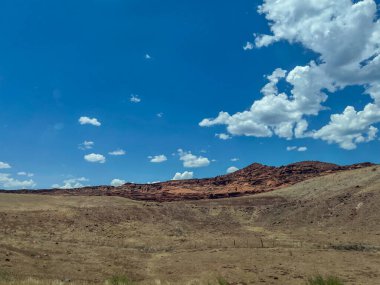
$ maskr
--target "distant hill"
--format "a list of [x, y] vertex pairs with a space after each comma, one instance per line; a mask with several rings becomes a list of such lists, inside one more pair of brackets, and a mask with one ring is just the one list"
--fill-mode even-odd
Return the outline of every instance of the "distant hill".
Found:
[[311, 178], [333, 173], [373, 166], [373, 163], [363, 163], [346, 166], [341, 166], [334, 164], [316, 161], [304, 161], [278, 167], [268, 166], [257, 163], [252, 164], [236, 172], [212, 178], [184, 180], [175, 180], [151, 184], [141, 184], [127, 183], [121, 186], [116, 187], [110, 186], [97, 186], [69, 189], [58, 189], [24, 190], [12, 191], [12, 193], [28, 193], [52, 195], [113, 196], [119, 196], [137, 200], [160, 201], [194, 200], [203, 199], [211, 199], [233, 197], [270, 191], [292, 185]]

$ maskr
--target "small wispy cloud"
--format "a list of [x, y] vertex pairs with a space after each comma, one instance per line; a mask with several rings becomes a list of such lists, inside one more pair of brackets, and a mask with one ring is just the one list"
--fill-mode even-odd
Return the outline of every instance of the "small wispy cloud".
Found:
[[84, 141], [83, 143], [79, 144], [78, 148], [82, 150], [85, 150], [92, 149], [95, 143], [92, 141]]
[[167, 157], [165, 155], [161, 154], [162, 155], [151, 156], [147, 157], [150, 159], [150, 162], [155, 163], [161, 163], [167, 161]]
[[245, 46], [243, 46], [243, 49], [246, 50], [252, 50], [254, 48], [254, 44], [250, 42], [246, 42]]
[[145, 59], [149, 59], [148, 60], [152, 58], [150, 54], [146, 53], [145, 55]]
[[230, 161], [233, 162], [239, 161], [239, 158], [231, 158]]
[[22, 171], [20, 172], [18, 172], [17, 175], [22, 176], [32, 177], [35, 175], [32, 173], [30, 173]]
[[121, 156], [126, 154], [126, 151], [122, 149], [119, 149], [109, 152], [109, 155], [116, 156]]
[[135, 94], [131, 94], [130, 101], [130, 102], [134, 103], [138, 103], [142, 101], [141, 100], [139, 96]]
[[90, 118], [86, 116], [83, 116], [78, 119], [80, 120], [78, 120], [81, 125], [90, 125], [97, 126], [97, 127], [101, 126], [101, 123], [97, 120], [99, 119], [94, 118]]
[[297, 147], [295, 146], [289, 146], [285, 149], [288, 151], [292, 151], [297, 149]]
[[229, 134], [223, 133], [216, 133], [215, 136], [222, 140], [228, 140], [232, 138]]
[[307, 147], [305, 146], [298, 147], [296, 146], [289, 146], [285, 149], [288, 151], [294, 151], [303, 152], [307, 151]]
[[84, 177], [79, 177], [81, 178], [72, 178], [64, 180], [62, 185], [58, 184], [54, 184], [50, 187], [54, 188], [63, 189], [68, 189], [84, 187], [83, 182], [86, 182], [90, 180]]
[[162, 118], [164, 114], [164, 113], [161, 112], [156, 114], [158, 116], [156, 117]]

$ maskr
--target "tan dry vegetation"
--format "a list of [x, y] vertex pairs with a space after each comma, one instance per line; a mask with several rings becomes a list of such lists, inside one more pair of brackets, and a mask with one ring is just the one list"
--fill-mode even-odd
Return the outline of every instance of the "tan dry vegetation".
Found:
[[363, 285], [380, 284], [380, 167], [370, 167], [311, 179], [283, 189], [257, 195], [227, 199], [157, 203], [134, 201], [119, 197], [24, 195], [0, 194], [0, 268], [14, 279], [23, 280], [31, 277], [38, 280], [70, 280], [74, 282], [103, 283], [105, 279], [115, 275], [126, 275], [139, 284], [214, 284], [217, 277], [222, 276], [232, 284], [263, 284], [292, 285], [305, 284], [308, 277], [317, 274], [338, 276], [349, 285]]

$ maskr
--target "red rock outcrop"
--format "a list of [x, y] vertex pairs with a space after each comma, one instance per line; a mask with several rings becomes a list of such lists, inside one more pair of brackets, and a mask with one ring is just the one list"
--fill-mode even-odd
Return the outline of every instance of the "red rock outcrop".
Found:
[[[19, 190], [11, 193], [29, 193], [51, 195], [70, 195], [93, 196], [119, 196], [137, 200], [158, 201], [165, 201], [188, 200], [206, 199], [227, 198], [270, 191], [284, 187], [315, 177], [348, 170], [372, 166], [374, 164], [368, 163], [364, 163], [347, 166], [341, 166], [334, 164], [315, 161], [305, 161], [278, 167], [273, 167], [255, 163], [233, 173], [212, 178], [184, 180], [170, 181], [151, 184], [141, 184], [127, 183], [119, 187], [107, 186], [95, 186], [72, 189]], [[10, 192], [8, 191], [0, 191], [1, 192]]]

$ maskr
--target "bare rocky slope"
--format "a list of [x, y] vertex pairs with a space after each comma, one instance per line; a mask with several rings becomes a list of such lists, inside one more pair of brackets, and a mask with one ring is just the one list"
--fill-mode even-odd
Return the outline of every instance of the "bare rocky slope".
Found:
[[58, 189], [26, 190], [16, 191], [12, 193], [28, 193], [54, 195], [105, 196], [119, 196], [137, 200], [156, 201], [169, 201], [188, 200], [211, 199], [243, 196], [244, 195], [266, 192], [292, 185], [314, 177], [350, 170], [372, 166], [372, 163], [363, 163], [346, 166], [341, 166], [329, 163], [314, 161], [305, 161], [278, 167], [268, 166], [256, 163], [230, 174], [219, 176], [212, 178], [170, 181], [151, 184], [141, 184], [127, 183], [119, 187], [107, 186], [95, 186], [71, 189]]

